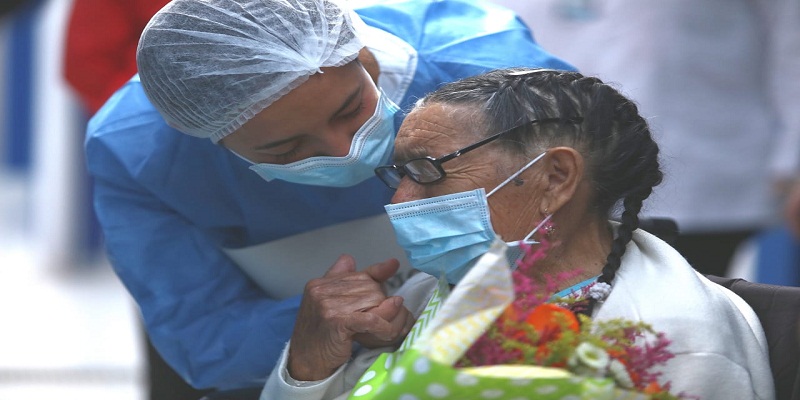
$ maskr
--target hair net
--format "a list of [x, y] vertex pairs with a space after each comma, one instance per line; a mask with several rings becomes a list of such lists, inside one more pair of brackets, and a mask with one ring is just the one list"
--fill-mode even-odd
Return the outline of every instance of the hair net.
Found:
[[193, 136], [211, 138], [215, 143], [237, 129], [256, 114], [305, 81], [322, 67], [341, 66], [353, 60], [363, 46], [355, 30], [364, 23], [342, 0], [173, 0], [152, 18], [142, 33], [137, 52], [137, 64], [145, 93], [170, 126]]

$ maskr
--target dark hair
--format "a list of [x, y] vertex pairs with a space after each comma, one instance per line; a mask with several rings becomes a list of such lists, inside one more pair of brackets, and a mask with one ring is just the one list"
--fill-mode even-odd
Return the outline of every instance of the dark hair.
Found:
[[[529, 156], [555, 146], [570, 146], [581, 152], [586, 161], [587, 173], [594, 189], [593, 206], [597, 214], [607, 218], [618, 204], [622, 205], [621, 222], [599, 280], [609, 284], [613, 281], [633, 232], [639, 225], [638, 215], [645, 200], [662, 179], [658, 158], [658, 147], [653, 139], [647, 123], [639, 114], [635, 104], [612, 87], [593, 77], [586, 77], [577, 72], [513, 68], [493, 71], [444, 85], [421, 101], [420, 106], [429, 103], [453, 104], [476, 107], [486, 135], [513, 128], [533, 119], [562, 118], [563, 123], [524, 124], [515, 132], [509, 134], [502, 144], [512, 150]], [[596, 302], [592, 298], [586, 313], [591, 314]], [[569, 122], [570, 118], [581, 122]]]

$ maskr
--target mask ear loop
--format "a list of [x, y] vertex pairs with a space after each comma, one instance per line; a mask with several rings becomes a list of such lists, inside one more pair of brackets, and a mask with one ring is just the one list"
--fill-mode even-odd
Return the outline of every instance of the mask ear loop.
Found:
[[537, 244], [541, 243], [530, 238], [543, 226], [552, 218], [552, 214], [547, 214], [543, 220], [523, 239], [516, 242], [508, 243], [510, 247], [512, 243], [515, 245], [524, 244], [531, 245]]
[[542, 226], [543, 226], [551, 219], [552, 215], [553, 214], [547, 214], [543, 220], [520, 242], [527, 244], [536, 244], [541, 243], [530, 239]]
[[[498, 186], [486, 195], [487, 199], [494, 193], [514, 179], [519, 175], [526, 170], [531, 166], [542, 158], [547, 152], [545, 151], [536, 157], [507, 179], [498, 185]], [[528, 244], [538, 244], [539, 242], [530, 239], [543, 225], [549, 221], [552, 215], [548, 214], [525, 238], [517, 242]]]
[[546, 153], [546, 151], [536, 157], [519, 170], [513, 174], [507, 179], [501, 183], [495, 188], [486, 195], [487, 199], [489, 197], [504, 186], [514, 179], [522, 173], [536, 162], [540, 160]]
[[253, 165], [256, 164], [245, 157], [241, 155], [235, 151], [231, 149], [226, 147], [226, 149], [236, 156], [242, 160], [246, 162], [250, 165]]

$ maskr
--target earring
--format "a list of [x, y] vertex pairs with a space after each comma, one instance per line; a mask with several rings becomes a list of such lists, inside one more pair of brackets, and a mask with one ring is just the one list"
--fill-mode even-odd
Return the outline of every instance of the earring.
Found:
[[[552, 221], [547, 221], [547, 222], [543, 227], [545, 235], [548, 237], [552, 236], [555, 231], [555, 227]], [[547, 207], [543, 211], [544, 215], [545, 214], [546, 218], [550, 218], [551, 216]]]

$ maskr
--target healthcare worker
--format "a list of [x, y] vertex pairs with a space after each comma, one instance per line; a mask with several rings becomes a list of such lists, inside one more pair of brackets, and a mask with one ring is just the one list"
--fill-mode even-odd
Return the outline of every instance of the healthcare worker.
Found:
[[[393, 194], [373, 175], [373, 167], [388, 162], [402, 111], [440, 84], [500, 67], [521, 66], [573, 69], [543, 50], [535, 43], [528, 28], [508, 9], [474, 0], [403, 0], [360, 8], [355, 12], [336, 0], [174, 0], [155, 15], [141, 36], [137, 56], [139, 74], [114, 94], [89, 123], [86, 142], [88, 166], [95, 183], [95, 205], [113, 267], [138, 304], [152, 342], [166, 360], [194, 387], [226, 389], [263, 383], [292, 332], [301, 295], [307, 281], [324, 275], [331, 265], [356, 262], [359, 270], [394, 257], [409, 270], [383, 210]], [[403, 271], [392, 278], [369, 276], [392, 291], [407, 274]], [[396, 266], [370, 266], [384, 274]]]

